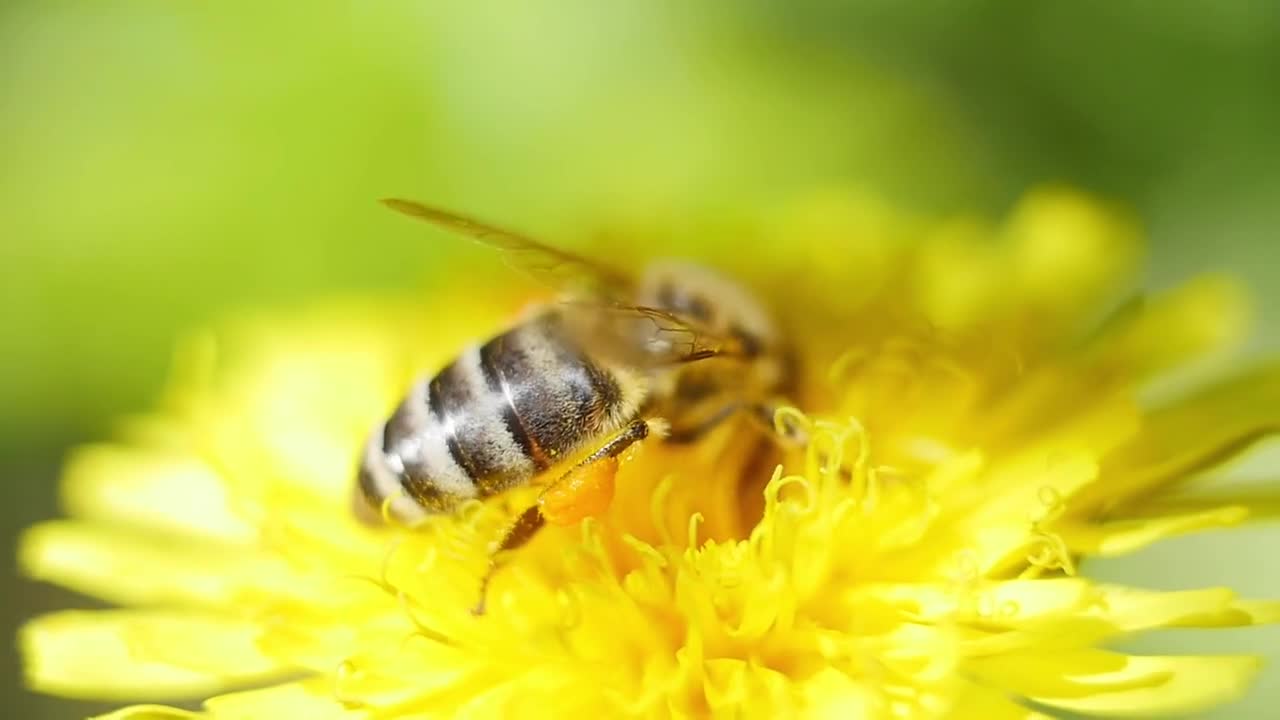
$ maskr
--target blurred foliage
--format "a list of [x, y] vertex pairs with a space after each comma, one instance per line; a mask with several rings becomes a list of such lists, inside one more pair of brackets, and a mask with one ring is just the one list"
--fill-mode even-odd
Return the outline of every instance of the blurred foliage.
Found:
[[[620, 219], [660, 225], [777, 203], [816, 189], [856, 185], [919, 212], [999, 212], [1029, 184], [1063, 180], [1131, 204], [1149, 226], [1158, 283], [1206, 268], [1234, 269], [1259, 288], [1280, 280], [1280, 202], [1280, 5], [1269, 2], [930, 2], [858, 1], [634, 2], [302, 3], [10, 0], [0, 11], [0, 333], [0, 438], [9, 528], [29, 521], [50, 505], [56, 457], [66, 444], [104, 433], [110, 416], [144, 407], [161, 382], [176, 334], [237, 307], [292, 301], [309, 295], [421, 286], [471, 249], [437, 241], [373, 203], [385, 194], [416, 197], [568, 241]], [[1280, 292], [1263, 297], [1263, 321], [1274, 331]]]
[[[331, 6], [210, 5], [181, 8], [158, 2], [87, 3], [53, 12], [38, 4], [6, 12], [2, 40], [6, 94], [4, 200], [6, 305], [29, 310], [7, 316], [5, 337], [20, 338], [0, 369], [10, 403], [5, 437], [68, 423], [75, 426], [137, 402], [139, 389], [154, 386], [173, 332], [223, 307], [336, 290], [412, 284], [434, 268], [423, 231], [387, 215], [372, 201], [387, 194], [409, 195], [533, 227], [658, 208], [671, 212], [762, 200], [849, 176], [927, 197], [954, 186], [933, 168], [974, 166], [929, 101], [838, 53], [793, 54], [770, 42], [766, 30], [734, 15], [579, 1], [555, 6], [478, 2], [465, 5]], [[913, 139], [907, 149], [890, 142], [906, 129]]]

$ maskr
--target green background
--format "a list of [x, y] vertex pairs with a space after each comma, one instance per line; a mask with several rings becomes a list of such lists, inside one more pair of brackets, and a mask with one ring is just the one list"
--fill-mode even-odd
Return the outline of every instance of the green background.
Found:
[[[236, 309], [337, 293], [415, 287], [448, 270], [451, 254], [371, 202], [389, 194], [425, 198], [552, 236], [583, 221], [615, 217], [717, 217], [841, 184], [867, 189], [917, 213], [1001, 212], [1030, 184], [1065, 181], [1132, 206], [1146, 224], [1152, 244], [1151, 283], [1162, 286], [1200, 270], [1236, 271], [1259, 292], [1260, 327], [1253, 351], [1280, 346], [1280, 241], [1280, 4], [1269, 2], [765, 2], [426, 2], [227, 2], [10, 0], [0, 8], [0, 300], [0, 535], [7, 547], [22, 526], [53, 514], [57, 466], [68, 447], [109, 433], [113, 416], [147, 407], [160, 386], [176, 334]], [[1280, 595], [1276, 529], [1253, 528], [1174, 542], [1100, 571], [1160, 587], [1231, 584], [1252, 595]], [[100, 707], [23, 693], [15, 653], [0, 654], [0, 703], [9, 718], [75, 717]], [[41, 609], [88, 602], [9, 574], [0, 601], [4, 634]], [[1280, 633], [1270, 630], [1192, 635], [1148, 647], [1266, 649], [1280, 646]], [[1216, 717], [1264, 717], [1280, 698], [1280, 670], [1271, 667], [1249, 698]]]

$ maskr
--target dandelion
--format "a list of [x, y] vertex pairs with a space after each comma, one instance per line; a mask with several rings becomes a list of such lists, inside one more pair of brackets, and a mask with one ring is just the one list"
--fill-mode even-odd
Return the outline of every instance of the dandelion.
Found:
[[1238, 696], [1258, 668], [1248, 656], [1137, 656], [1110, 649], [1116, 641], [1153, 629], [1252, 625], [1280, 619], [1280, 603], [1241, 599], [1225, 588], [1161, 592], [1090, 581], [1088, 559], [1129, 553], [1172, 536], [1239, 523], [1267, 507], [1267, 498], [1197, 492], [1197, 484], [1277, 426], [1280, 368], [1267, 366], [1188, 391], [1185, 371], [1236, 341], [1248, 326], [1244, 301], [1230, 282], [1209, 277], [1139, 302], [1119, 302], [1140, 253], [1134, 228], [1084, 197], [1053, 189], [1031, 195], [998, 227], [964, 219], [935, 225], [908, 221], [870, 206], [820, 199], [789, 211], [774, 232], [786, 238], [736, 262], [783, 314], [804, 362], [801, 390], [777, 421], [803, 426], [812, 442], [781, 454], [746, 425], [727, 428], [690, 447], [645, 442], [619, 470], [616, 499], [604, 515], [543, 532], [493, 578], [486, 616], [471, 614], [490, 545], [529, 496], [521, 491], [411, 529], [365, 527], [350, 512], [353, 466], [366, 432], [398, 399], [414, 373], [440, 366], [465, 342], [500, 328], [506, 302], [477, 303], [474, 291], [443, 292], [427, 303], [359, 302], [255, 321], [187, 345], [163, 409], [127, 424], [122, 441], [81, 449], [69, 462], [61, 490], [68, 517], [28, 529], [19, 552], [26, 573], [120, 605], [120, 609], [58, 612], [31, 621], [20, 634], [29, 685], [40, 691], [75, 697], [166, 702], [205, 697], [201, 711], [134, 705], [112, 718], [680, 717], [1045, 718], [1057, 713], [1140, 716], [1193, 712]]

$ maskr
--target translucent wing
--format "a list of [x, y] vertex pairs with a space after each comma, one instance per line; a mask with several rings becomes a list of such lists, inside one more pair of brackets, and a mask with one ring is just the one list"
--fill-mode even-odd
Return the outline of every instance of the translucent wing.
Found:
[[631, 276], [601, 263], [555, 248], [523, 235], [489, 225], [472, 218], [407, 200], [394, 198], [381, 201], [388, 207], [409, 216], [426, 221], [444, 229], [463, 235], [501, 251], [509, 264], [553, 288], [579, 296], [588, 295], [620, 299], [632, 296], [634, 281]]
[[594, 355], [632, 366], [655, 367], [691, 362], [716, 357], [746, 357], [749, 353], [747, 346], [736, 336], [720, 333], [674, 313], [653, 307], [577, 300], [569, 300], [556, 305], [563, 327], [579, 346], [591, 350]]

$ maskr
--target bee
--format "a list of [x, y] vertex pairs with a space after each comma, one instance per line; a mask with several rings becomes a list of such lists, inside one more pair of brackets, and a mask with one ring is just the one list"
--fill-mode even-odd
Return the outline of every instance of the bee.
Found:
[[499, 555], [526, 544], [547, 522], [566, 526], [606, 508], [612, 495], [614, 474], [625, 450], [649, 437], [677, 443], [693, 441], [735, 416], [747, 415], [772, 428], [774, 407], [791, 379], [785, 342], [771, 315], [745, 288], [706, 267], [678, 261], [657, 261], [636, 276], [474, 219], [406, 200], [383, 200], [392, 209], [493, 247], [518, 268], [562, 293], [558, 300], [541, 306], [501, 334], [468, 347], [436, 374], [419, 378], [388, 419], [371, 432], [358, 471], [356, 510], [365, 520], [388, 516], [410, 526], [471, 500], [487, 498], [533, 481], [545, 485], [537, 501], [514, 520], [493, 553], [476, 611], [483, 612], [484, 592]]

